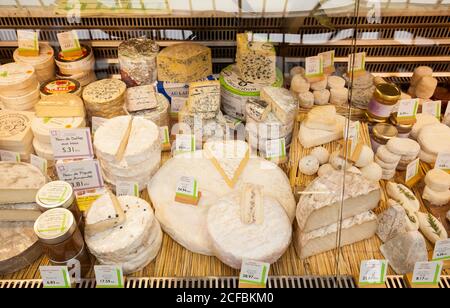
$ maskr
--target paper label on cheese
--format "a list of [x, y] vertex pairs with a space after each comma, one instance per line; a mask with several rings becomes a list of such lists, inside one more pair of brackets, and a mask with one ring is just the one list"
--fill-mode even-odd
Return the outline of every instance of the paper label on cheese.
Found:
[[447, 153], [441, 152], [439, 153], [438, 153], [436, 161], [434, 168], [442, 169], [443, 170], [450, 173], [450, 153]]
[[35, 56], [33, 57], [39, 56], [39, 54], [38, 33], [34, 31], [20, 30], [17, 31], [18, 43], [18, 51], [20, 56]]
[[89, 128], [82, 128], [80, 129], [72, 129], [52, 130], [50, 131], [51, 143], [54, 155], [55, 160], [65, 159], [84, 158], [93, 158], [94, 155], [91, 136]]
[[422, 113], [425, 114], [429, 114], [435, 117], [436, 117], [439, 121], [441, 117], [441, 101], [430, 101], [428, 102], [423, 102], [422, 105]]
[[388, 267], [388, 261], [384, 260], [365, 260], [361, 262], [360, 270], [359, 285], [384, 284], [386, 280], [387, 271]]
[[320, 56], [308, 57], [305, 60], [305, 77], [310, 78], [323, 76], [324, 71], [323, 68], [323, 61], [322, 56], [318, 55]]
[[1, 161], [16, 162], [20, 162], [21, 160], [20, 154], [16, 152], [1, 150], [0, 151], [0, 159]]
[[243, 260], [240, 273], [239, 280], [239, 288], [256, 287], [265, 288], [267, 283], [269, 270], [271, 265], [268, 263], [251, 260]]
[[179, 180], [177, 184], [176, 192], [176, 196], [185, 197], [196, 199], [199, 197], [198, 186], [197, 180], [193, 177], [187, 176], [182, 176]]
[[71, 57], [75, 56], [82, 56], [83, 52], [81, 47], [77, 33], [73, 30], [74, 31], [62, 32], [57, 34], [58, 41], [60, 45], [63, 55]]
[[60, 180], [67, 182], [71, 184], [74, 190], [84, 190], [89, 189], [102, 188], [104, 185], [103, 179], [100, 170], [100, 166], [98, 161], [89, 159], [90, 160], [83, 160], [65, 163], [57, 163], [56, 167], [58, 176]]
[[122, 266], [118, 265], [94, 265], [94, 269], [96, 281], [96, 288], [124, 288], [124, 280]]
[[33, 154], [31, 154], [30, 157], [30, 163], [34, 166], [38, 168], [44, 175], [47, 175], [48, 166], [48, 162], [47, 160], [37, 156]]
[[195, 135], [179, 134], [176, 135], [175, 146], [175, 154], [179, 154], [183, 153], [194, 152], [196, 148], [196, 140]]
[[443, 261], [450, 260], [450, 239], [445, 239], [447, 240], [440, 240], [435, 243], [435, 245], [433, 253], [432, 261]]
[[69, 271], [67, 266], [40, 266], [39, 268], [41, 277], [43, 282], [43, 288], [71, 288], [71, 283]]
[[271, 160], [283, 159], [286, 158], [286, 143], [285, 138], [279, 138], [281, 139], [270, 140], [266, 140], [266, 159]]
[[182, 108], [186, 105], [187, 101], [187, 98], [181, 97], [173, 97], [171, 102], [170, 113], [172, 117], [176, 117]]
[[406, 124], [415, 122], [416, 117], [419, 105], [419, 100], [417, 99], [410, 99], [406, 100], [400, 100], [398, 108], [397, 119], [398, 123], [404, 123]]
[[348, 59], [348, 73], [357, 73], [366, 71], [365, 66], [365, 61], [366, 53], [364, 52], [360, 52], [362, 53], [349, 54]]
[[144, 85], [142, 86], [135, 87], [127, 89], [127, 110], [131, 112], [144, 110], [153, 109], [157, 107], [158, 103], [155, 91], [152, 85]]
[[116, 184], [116, 195], [119, 196], [132, 196], [139, 197], [139, 183], [135, 182], [123, 181], [118, 181]]
[[439, 283], [440, 277], [442, 270], [443, 265], [441, 261], [434, 261], [430, 262], [418, 262], [415, 264], [412, 279], [413, 284], [419, 284], [435, 285]]
[[334, 72], [335, 70], [334, 61], [335, 51], [333, 50], [330, 51], [321, 53], [319, 53], [319, 56], [321, 56], [323, 61], [323, 67], [324, 73], [330, 74]]
[[418, 158], [407, 165], [405, 177], [405, 182], [407, 186], [412, 187], [421, 179], [420, 166], [420, 159]]
[[102, 196], [107, 192], [106, 189], [102, 188], [97, 188], [99, 189], [91, 189], [85, 190], [75, 191], [75, 195], [77, 202], [78, 207], [82, 212], [86, 212], [96, 200]]
[[104, 123], [108, 120], [108, 119], [100, 117], [92, 117], [91, 121], [92, 129], [92, 134], [95, 135], [96, 130]]
[[80, 86], [73, 81], [68, 79], [56, 79], [58, 80], [54, 80], [47, 83], [41, 88], [41, 92], [42, 92], [47, 95], [57, 94], [74, 93], [78, 91]]

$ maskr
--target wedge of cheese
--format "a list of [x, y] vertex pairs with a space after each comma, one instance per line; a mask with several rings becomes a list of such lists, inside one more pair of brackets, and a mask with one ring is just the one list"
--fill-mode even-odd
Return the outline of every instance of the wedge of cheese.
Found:
[[36, 104], [35, 109], [37, 117], [58, 117], [62, 118], [67, 117], [85, 117], [85, 113], [84, 104], [82, 100], [79, 96], [72, 94], [57, 94], [55, 95], [47, 96], [43, 98]]
[[129, 116], [121, 116], [107, 122], [103, 124], [106, 128], [97, 130], [95, 135], [94, 144], [97, 154], [101, 158], [108, 161], [114, 161], [118, 158], [122, 157], [126, 149], [127, 144], [129, 137], [132, 124], [132, 118]]
[[38, 207], [36, 203], [24, 203], [22, 204], [10, 204], [0, 205], [0, 222], [21, 222], [34, 221], [42, 214]]
[[125, 215], [120, 203], [115, 195], [108, 191], [107, 193], [106, 193], [94, 202], [87, 212], [86, 219], [86, 223], [85, 230], [86, 234], [93, 235], [107, 230], [119, 225], [123, 224], [125, 221]]
[[320, 129], [312, 129], [306, 126], [304, 122], [301, 123], [298, 136], [299, 141], [304, 148], [309, 148], [322, 145], [333, 141], [338, 140], [343, 138], [343, 133], [346, 121], [345, 117], [336, 114], [336, 122], [335, 127], [333, 131], [324, 130]]
[[335, 131], [336, 127], [337, 118], [336, 117], [336, 109], [334, 105], [326, 105], [324, 106], [318, 106], [309, 111], [304, 121], [303, 122], [306, 127], [312, 129], [326, 130], [331, 132]]
[[271, 110], [276, 116], [283, 124], [287, 124], [293, 121], [297, 115], [298, 105], [297, 101], [290, 91], [284, 88], [272, 87], [263, 87], [260, 93], [261, 100], [265, 101], [271, 105]]

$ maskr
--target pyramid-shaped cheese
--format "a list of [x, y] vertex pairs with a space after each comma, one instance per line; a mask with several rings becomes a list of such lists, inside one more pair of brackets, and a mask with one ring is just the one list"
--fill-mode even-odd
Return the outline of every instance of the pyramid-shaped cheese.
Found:
[[221, 175], [229, 187], [233, 188], [249, 160], [249, 145], [243, 141], [226, 140], [228, 141], [213, 141], [205, 143], [204, 147], [205, 153], [210, 160]]

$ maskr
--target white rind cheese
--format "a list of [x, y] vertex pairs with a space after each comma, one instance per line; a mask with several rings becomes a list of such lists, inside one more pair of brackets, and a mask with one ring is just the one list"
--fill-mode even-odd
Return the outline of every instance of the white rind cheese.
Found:
[[297, 115], [298, 107], [298, 103], [294, 96], [292, 95], [290, 91], [284, 88], [270, 87], [264, 87], [261, 91], [260, 96], [261, 100], [268, 102], [271, 106], [272, 111], [275, 115], [283, 124], [287, 124], [293, 121]]
[[334, 131], [328, 131], [317, 129], [313, 129], [309, 128], [302, 122], [300, 126], [298, 137], [299, 141], [304, 148], [309, 148], [322, 145], [333, 141], [338, 140], [343, 138], [343, 134], [344, 128], [346, 122], [346, 118], [337, 114], [336, 119], [336, 125]]
[[75, 129], [85, 127], [86, 125], [85, 119], [81, 117], [63, 118], [41, 118], [35, 117], [31, 124], [31, 128], [35, 138], [41, 143], [51, 144], [50, 130], [69, 129]]
[[440, 153], [450, 153], [450, 127], [440, 123], [426, 126], [421, 129], [419, 135], [417, 139], [423, 151], [432, 154], [437, 155]]

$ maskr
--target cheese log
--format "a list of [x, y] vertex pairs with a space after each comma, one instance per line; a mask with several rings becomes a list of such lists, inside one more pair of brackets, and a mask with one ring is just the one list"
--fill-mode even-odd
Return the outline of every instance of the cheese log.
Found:
[[120, 205], [120, 203], [117, 199], [111, 192], [107, 192], [92, 204], [87, 212], [86, 217], [86, 221], [85, 232], [91, 235], [102, 232], [124, 223], [125, 219], [125, 215], [123, 210]]
[[46, 178], [39, 169], [30, 164], [13, 162], [0, 162], [0, 204], [30, 203], [35, 202], [35, 198], [38, 191], [46, 182]]
[[387, 182], [386, 187], [387, 193], [389, 197], [395, 200], [404, 207], [407, 211], [415, 213], [419, 211], [420, 206], [419, 202], [412, 191], [402, 184], [391, 182]]
[[428, 213], [419, 212], [418, 214], [419, 224], [420, 230], [425, 237], [433, 244], [440, 240], [444, 240], [448, 238], [447, 232], [441, 222], [432, 215]]
[[[366, 211], [374, 209], [378, 206], [381, 196], [380, 188], [378, 183], [366, 180], [362, 175], [355, 173], [345, 172], [345, 188], [344, 195], [341, 199], [341, 193], [344, 182], [344, 172], [334, 171], [326, 175], [316, 178], [305, 190], [301, 196], [297, 206], [296, 215], [299, 230], [306, 233], [326, 226], [334, 223], [339, 220], [342, 214], [342, 219], [346, 219]], [[344, 203], [342, 213], [339, 212], [343, 201]]]
[[207, 230], [212, 239], [214, 254], [224, 263], [234, 268], [240, 268], [244, 259], [248, 259], [271, 263], [276, 262], [286, 250], [290, 243], [292, 231], [291, 223], [283, 208], [278, 201], [269, 197], [264, 197], [262, 201], [263, 218], [260, 224], [256, 223], [246, 224], [241, 221], [241, 215], [240, 198], [239, 194], [235, 194], [223, 198], [216, 203], [212, 205], [208, 212], [207, 219]]
[[318, 106], [309, 111], [305, 119], [302, 123], [307, 127], [311, 129], [315, 129], [324, 130], [332, 132], [335, 131], [336, 127], [337, 118], [336, 117], [336, 110], [335, 106], [330, 105], [326, 106]]
[[179, 83], [188, 83], [200, 80], [212, 74], [212, 70], [211, 49], [203, 45], [192, 43], [180, 43], [165, 48], [157, 55], [158, 77], [158, 81], [163, 81]]
[[343, 131], [346, 121], [345, 117], [338, 115], [336, 117], [336, 125], [334, 131], [328, 131], [317, 129], [312, 129], [307, 127], [303, 122], [301, 123], [298, 137], [299, 141], [304, 148], [309, 148], [322, 145], [333, 141], [338, 140], [343, 138]]
[[[294, 239], [294, 243], [297, 253], [302, 260], [315, 255], [337, 248], [337, 233], [339, 230], [338, 224], [334, 223], [325, 227], [321, 228], [305, 233], [298, 230], [295, 232]], [[343, 220], [341, 228], [340, 247], [352, 244], [370, 238], [375, 235], [377, 228], [377, 218], [375, 214], [369, 211], [370, 212], [364, 212], [352, 217]]]
[[0, 222], [4, 221], [15, 222], [34, 221], [40, 216], [41, 212], [38, 207], [35, 203], [25, 203], [21, 204], [6, 204], [4, 205], [0, 204]]
[[271, 110], [280, 121], [284, 124], [286, 124], [293, 121], [297, 115], [298, 105], [297, 101], [290, 91], [284, 88], [270, 87], [264, 87], [261, 91], [260, 96], [261, 100], [268, 102], [271, 106]]
[[57, 94], [55, 95], [47, 96], [43, 98], [36, 104], [35, 109], [37, 117], [80, 117], [84, 118], [85, 114], [84, 105], [82, 99], [76, 95], [72, 94]]

